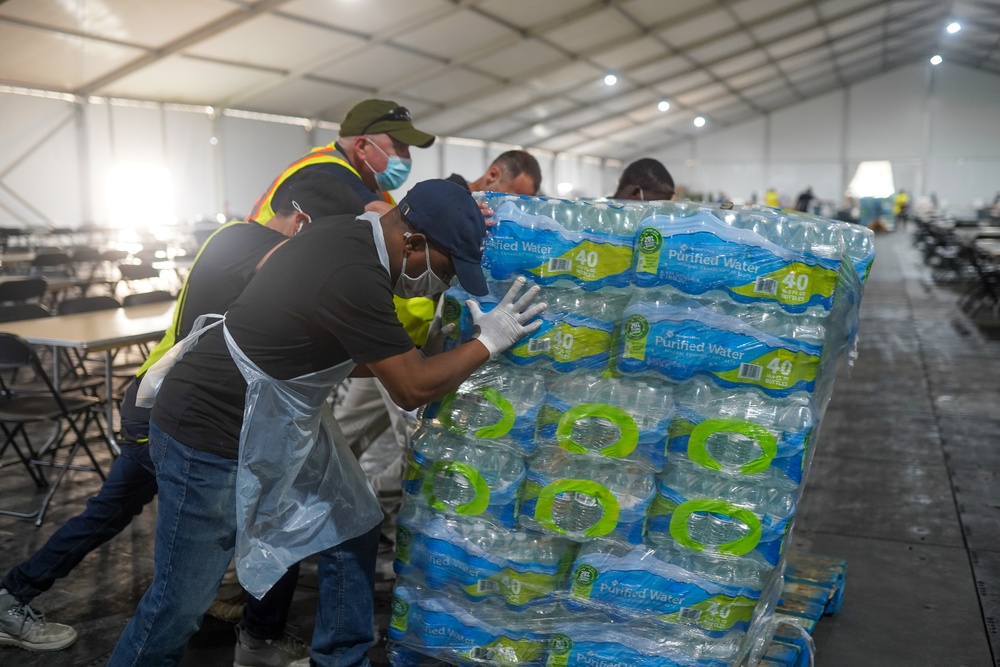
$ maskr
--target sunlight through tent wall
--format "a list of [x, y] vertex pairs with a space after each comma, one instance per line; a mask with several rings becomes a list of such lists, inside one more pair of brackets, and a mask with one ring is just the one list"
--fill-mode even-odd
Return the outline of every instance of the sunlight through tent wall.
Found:
[[848, 187], [847, 195], [857, 198], [869, 197], [878, 198], [886, 198], [894, 194], [895, 190], [891, 161], [866, 161], [860, 163], [855, 174]]
[[173, 204], [173, 189], [171, 173], [166, 167], [149, 164], [122, 164], [114, 167], [110, 173], [108, 191], [111, 226], [129, 228], [140, 226], [154, 226], [174, 223], [175, 219]]

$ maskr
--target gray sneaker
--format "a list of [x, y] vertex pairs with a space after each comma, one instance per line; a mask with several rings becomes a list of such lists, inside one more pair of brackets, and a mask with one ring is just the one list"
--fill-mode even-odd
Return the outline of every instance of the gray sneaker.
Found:
[[77, 632], [70, 626], [45, 621], [43, 616], [32, 609], [28, 604], [19, 602], [5, 589], [0, 589], [0, 645], [14, 646], [33, 651], [57, 651], [72, 645], [77, 639]]
[[281, 638], [273, 640], [263, 640], [254, 638], [243, 629], [242, 624], [238, 624], [236, 628], [237, 638], [234, 655], [234, 667], [309, 667], [310, 650], [308, 645], [300, 639], [286, 632]]

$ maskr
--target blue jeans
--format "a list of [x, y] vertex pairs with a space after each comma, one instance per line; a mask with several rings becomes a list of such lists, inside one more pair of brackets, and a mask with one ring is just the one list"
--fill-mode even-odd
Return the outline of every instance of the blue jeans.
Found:
[[96, 496], [90, 499], [85, 510], [72, 518], [55, 532], [42, 547], [25, 561], [12, 568], [3, 579], [0, 588], [6, 588], [18, 601], [26, 603], [47, 590], [59, 579], [68, 575], [87, 554], [122, 532], [153, 498], [157, 492], [157, 484], [147, 445], [122, 446], [121, 455], [114, 460], [105, 481]]
[[[193, 449], [174, 439], [150, 422], [150, 454], [156, 470], [159, 493], [153, 581], [115, 647], [108, 666], [153, 667], [178, 664], [189, 638], [197, 631], [203, 615], [212, 602], [235, 548], [235, 506], [237, 461]], [[323, 667], [368, 667], [366, 652], [373, 640], [373, 585], [379, 528], [320, 555], [320, 598], [312, 649], [314, 663]]]

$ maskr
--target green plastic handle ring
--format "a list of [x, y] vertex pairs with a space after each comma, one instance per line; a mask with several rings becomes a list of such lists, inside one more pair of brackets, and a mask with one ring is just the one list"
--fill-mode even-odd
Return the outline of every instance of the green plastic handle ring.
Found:
[[556, 496], [565, 492], [577, 492], [595, 498], [603, 511], [603, 517], [584, 532], [584, 536], [597, 537], [605, 535], [613, 531], [618, 523], [620, 511], [619, 503], [611, 491], [599, 483], [588, 480], [571, 479], [557, 481], [545, 486], [539, 493], [534, 515], [535, 520], [554, 531], [563, 534], [568, 532], [555, 524], [552, 516], [553, 504]]
[[638, 444], [639, 435], [638, 426], [630, 414], [621, 408], [604, 404], [582, 404], [569, 409], [561, 416], [556, 429], [556, 435], [559, 446], [572, 453], [586, 453], [590, 451], [573, 440], [572, 435], [573, 427], [577, 421], [586, 418], [603, 418], [615, 424], [620, 429], [620, 437], [616, 442], [599, 450], [600, 454], [608, 457], [619, 458], [627, 456], [633, 452]]
[[758, 473], [767, 469], [777, 452], [777, 440], [771, 432], [762, 426], [740, 419], [729, 419], [708, 419], [695, 426], [690, 435], [688, 447], [688, 457], [703, 467], [713, 470], [721, 470], [722, 466], [708, 451], [706, 445], [708, 438], [715, 433], [733, 432], [744, 435], [753, 440], [760, 446], [763, 452], [759, 457], [740, 466], [740, 474], [748, 475]]
[[[475, 431], [474, 437], [484, 439], [493, 439], [502, 437], [508, 434], [514, 426], [516, 415], [513, 405], [497, 389], [490, 387], [485, 387], [474, 390], [502, 412], [502, 416], [496, 423], [481, 427]], [[451, 407], [458, 393], [454, 392], [442, 400], [441, 409], [441, 422], [451, 430], [465, 432], [456, 428], [451, 418]]]
[[[490, 490], [487, 483], [479, 472], [470, 465], [458, 462], [448, 461], [438, 461], [431, 468], [429, 476], [425, 479], [423, 490], [430, 506], [435, 509], [442, 511], [450, 509], [461, 515], [470, 516], [477, 516], [483, 513], [489, 504], [490, 498]], [[463, 474], [471, 483], [475, 494], [473, 499], [466, 503], [451, 507], [436, 497], [433, 490], [433, 478], [442, 472]]]
[[718, 545], [717, 550], [722, 555], [741, 556], [750, 552], [758, 545], [761, 535], [761, 526], [757, 517], [750, 511], [722, 500], [697, 499], [683, 502], [675, 508], [670, 521], [669, 533], [682, 545], [696, 551], [703, 551], [706, 545], [695, 540], [690, 536], [688, 520], [692, 513], [707, 512], [728, 516], [744, 523], [750, 528], [749, 533], [736, 540]]

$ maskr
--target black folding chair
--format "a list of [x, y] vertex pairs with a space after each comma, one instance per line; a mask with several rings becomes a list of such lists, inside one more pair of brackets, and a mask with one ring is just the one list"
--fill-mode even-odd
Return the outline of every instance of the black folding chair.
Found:
[[36, 257], [31, 261], [32, 271], [32, 277], [49, 277], [70, 278], [74, 277], [72, 261], [68, 254], [61, 252], [57, 252], [43, 253], [36, 250]]
[[[124, 283], [127, 289], [131, 292], [135, 292], [135, 283], [138, 282], [155, 280], [159, 281], [161, 277], [161, 272], [153, 267], [149, 264], [120, 264], [118, 268], [121, 274], [121, 278], [120, 283]], [[114, 291], [117, 292], [117, 285]]]
[[154, 291], [132, 294], [125, 296], [123, 302], [124, 307], [172, 301], [176, 298], [169, 291], [163, 290], [154, 290]]
[[[86, 431], [91, 424], [96, 425], [102, 439], [107, 445], [107, 437], [94, 409], [101, 404], [97, 398], [85, 396], [68, 396], [57, 391], [34, 351], [21, 337], [12, 334], [0, 333], [0, 370], [11, 371], [20, 369], [32, 371], [48, 390], [43, 394], [15, 394], [0, 380], [0, 430], [6, 439], [0, 447], [0, 468], [4, 467], [2, 457], [10, 448], [37, 488], [46, 492], [38, 509], [28, 512], [0, 508], [0, 514], [24, 518], [35, 518], [35, 525], [41, 525], [46, 511], [58, 487], [69, 470], [96, 472], [104, 480], [105, 476], [86, 440]], [[42, 424], [49, 421], [55, 428], [55, 433], [43, 446], [36, 448], [31, 441], [26, 427], [31, 424]], [[44, 471], [45, 467], [59, 469], [54, 482], [47, 481]], [[90, 465], [78, 465], [73, 462], [81, 450], [89, 460]]]
[[30, 301], [40, 301], [46, 294], [48, 284], [45, 278], [40, 277], [6, 281], [0, 282], [0, 303], [8, 303], [21, 304]]
[[40, 318], [49, 317], [50, 313], [45, 307], [38, 304], [14, 304], [16, 305], [0, 306], [0, 323], [12, 322]]

